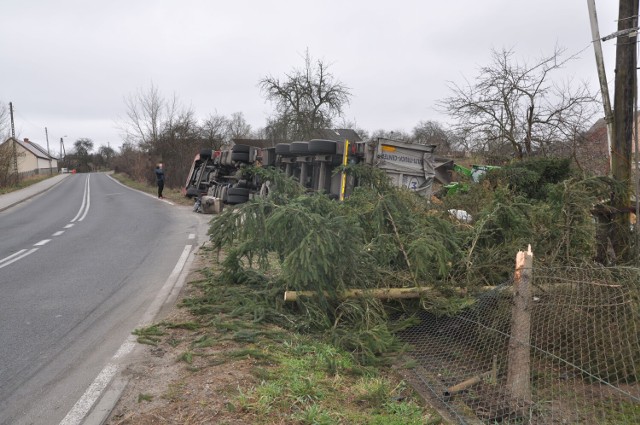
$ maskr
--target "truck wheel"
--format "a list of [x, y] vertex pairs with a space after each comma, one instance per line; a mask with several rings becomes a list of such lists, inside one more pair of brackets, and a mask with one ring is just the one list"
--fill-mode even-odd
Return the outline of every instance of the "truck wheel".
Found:
[[232, 195], [228, 195], [226, 203], [229, 204], [234, 205], [244, 203], [248, 201], [248, 199], [249, 198], [240, 196]]
[[276, 155], [288, 155], [290, 152], [290, 145], [286, 143], [280, 143], [275, 145], [275, 151]]
[[309, 152], [309, 142], [305, 142], [299, 141], [297, 142], [292, 142], [290, 145], [290, 149], [289, 149], [291, 154], [300, 155], [307, 155]]
[[202, 149], [200, 152], [199, 157], [200, 155], [200, 159], [210, 159], [212, 156], [212, 149]]
[[231, 204], [238, 204], [243, 203], [248, 201], [249, 197], [249, 189], [243, 188], [235, 188], [233, 187], [228, 189], [226, 203]]
[[186, 197], [190, 198], [195, 197], [199, 195], [199, 192], [195, 187], [191, 186], [187, 188], [186, 193]]
[[243, 196], [248, 198], [250, 192], [248, 188], [247, 188], [232, 187], [228, 189], [228, 195]]
[[249, 153], [250, 151], [250, 146], [246, 145], [238, 144], [232, 147], [232, 152], [243, 153]]
[[249, 162], [249, 153], [247, 152], [232, 152], [231, 155], [231, 161], [234, 162]]
[[336, 154], [336, 142], [329, 140], [314, 139], [308, 142], [308, 147], [309, 153], [314, 154]]

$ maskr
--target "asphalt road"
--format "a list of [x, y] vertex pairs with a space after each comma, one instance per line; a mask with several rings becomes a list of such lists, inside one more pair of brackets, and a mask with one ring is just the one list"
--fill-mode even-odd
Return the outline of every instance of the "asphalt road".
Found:
[[61, 421], [140, 321], [148, 306], [165, 282], [187, 246], [198, 247], [206, 238], [206, 217], [193, 213], [190, 208], [176, 206], [122, 186], [105, 174], [80, 174], [70, 176], [45, 193], [0, 213], [0, 424], [56, 424]]

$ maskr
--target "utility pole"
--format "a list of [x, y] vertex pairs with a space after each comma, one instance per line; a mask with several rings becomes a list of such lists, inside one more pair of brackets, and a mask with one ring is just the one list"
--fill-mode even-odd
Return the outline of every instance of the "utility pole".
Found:
[[47, 147], [47, 151], [49, 163], [50, 176], [51, 175], [53, 174], [52, 167], [52, 163], [49, 145], [48, 132], [47, 126], [46, 128], [45, 126], [45, 131]]
[[611, 106], [610, 99], [603, 57], [602, 47], [598, 24], [596, 9], [595, 4], [595, 0], [587, 0], [589, 12], [593, 44], [601, 91], [601, 95], [605, 114], [605, 121], [607, 128], [607, 153], [609, 161], [609, 175], [612, 171], [612, 154], [613, 126], [614, 118]]
[[63, 161], [63, 163], [66, 157], [66, 152], [64, 146], [63, 138], [61, 136], [60, 141], [60, 156], [62, 157]]
[[19, 176], [17, 158], [17, 149], [15, 135], [15, 130], [13, 110], [12, 102], [9, 102], [10, 112], [11, 135], [12, 139], [13, 151], [13, 161], [15, 177], [16, 184], [19, 183]]
[[617, 258], [624, 259], [629, 253], [630, 196], [631, 168], [631, 156], [632, 137], [635, 125], [634, 108], [634, 102], [636, 90], [637, 56], [636, 52], [638, 17], [638, 0], [620, 0], [619, 5], [618, 30], [616, 52], [616, 67], [614, 105], [614, 136], [612, 150], [612, 178], [621, 185], [614, 193], [612, 201], [613, 213], [612, 226], [610, 230], [611, 241]]

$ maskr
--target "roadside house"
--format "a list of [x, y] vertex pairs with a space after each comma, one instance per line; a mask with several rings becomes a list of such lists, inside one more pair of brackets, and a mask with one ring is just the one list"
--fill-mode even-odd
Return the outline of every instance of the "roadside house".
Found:
[[[12, 137], [0, 144], [0, 152], [7, 152], [13, 157], [13, 146], [15, 145], [15, 151], [17, 155], [17, 166], [20, 177], [24, 177], [41, 174], [52, 174], [57, 173], [58, 165], [58, 159], [52, 156], [42, 147], [26, 138], [22, 141]], [[11, 160], [8, 172], [13, 173], [13, 160]]]

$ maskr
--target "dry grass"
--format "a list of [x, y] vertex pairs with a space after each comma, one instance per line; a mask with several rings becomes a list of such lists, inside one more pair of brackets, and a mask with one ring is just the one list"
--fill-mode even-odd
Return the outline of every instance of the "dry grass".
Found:
[[[113, 173], [112, 177], [124, 184], [128, 186], [153, 195], [157, 195], [157, 186], [148, 184], [145, 182], [140, 182], [132, 179], [126, 175], [121, 173]], [[192, 206], [194, 203], [193, 199], [183, 196], [179, 188], [169, 188], [165, 186], [163, 192], [163, 196], [175, 204]]]
[[19, 183], [15, 185], [3, 187], [0, 187], [0, 194], [4, 194], [23, 189], [32, 185], [38, 183], [47, 179], [55, 176], [56, 174], [51, 175], [45, 174], [47, 175], [36, 175], [21, 179]]

